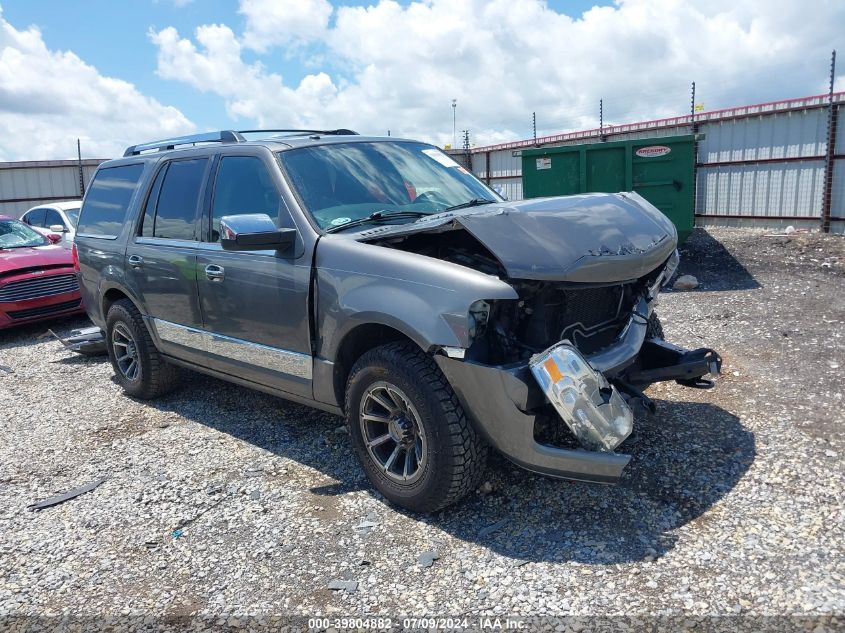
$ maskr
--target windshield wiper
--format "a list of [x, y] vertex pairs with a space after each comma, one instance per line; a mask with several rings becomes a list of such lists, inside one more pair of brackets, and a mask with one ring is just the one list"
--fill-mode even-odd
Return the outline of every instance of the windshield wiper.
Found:
[[495, 203], [496, 200], [480, 198], [474, 198], [469, 201], [451, 206], [444, 209], [441, 211], [451, 211], [466, 208], [488, 204]]
[[369, 223], [395, 219], [412, 218], [418, 218], [423, 216], [430, 215], [430, 212], [412, 211], [403, 211], [389, 212], [384, 210], [380, 210], [374, 212], [367, 216], [325, 229], [325, 233], [332, 233], [349, 228]]

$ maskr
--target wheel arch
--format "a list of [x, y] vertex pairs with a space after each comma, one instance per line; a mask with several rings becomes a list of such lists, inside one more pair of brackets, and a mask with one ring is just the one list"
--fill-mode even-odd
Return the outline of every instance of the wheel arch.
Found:
[[368, 351], [378, 346], [397, 341], [406, 342], [425, 351], [411, 336], [392, 326], [383, 323], [372, 322], [358, 324], [345, 333], [337, 347], [334, 357], [333, 386], [335, 397], [342, 409], [345, 405], [345, 398], [346, 384], [352, 368], [357, 360]]

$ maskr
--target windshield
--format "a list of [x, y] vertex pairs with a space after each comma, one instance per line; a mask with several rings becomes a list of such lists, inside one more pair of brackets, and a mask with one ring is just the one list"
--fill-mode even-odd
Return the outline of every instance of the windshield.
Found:
[[41, 234], [31, 228], [27, 225], [17, 220], [0, 220], [0, 249], [6, 249], [39, 246], [43, 246], [49, 244], [49, 240]]
[[[415, 216], [433, 214], [457, 205], [476, 204], [502, 200], [499, 196], [439, 149], [423, 143], [378, 141], [329, 144], [282, 151], [278, 155], [302, 201], [321, 228], [336, 228], [383, 211], [381, 222], [400, 223], [415, 221]], [[401, 217], [389, 217], [387, 212], [409, 212]]]
[[69, 209], [65, 209], [64, 212], [72, 226], [75, 229], [78, 223], [79, 216], [80, 210], [79, 208], [71, 208]]

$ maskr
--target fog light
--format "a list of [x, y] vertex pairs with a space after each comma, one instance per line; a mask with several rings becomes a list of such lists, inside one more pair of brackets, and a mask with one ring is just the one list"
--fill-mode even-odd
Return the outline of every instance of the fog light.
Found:
[[633, 416], [631, 410], [614, 387], [610, 385], [603, 375], [593, 369], [574, 347], [565, 342], [557, 345], [533, 357], [530, 362], [531, 371], [549, 400], [583, 446], [591, 450], [612, 451], [632, 432]]

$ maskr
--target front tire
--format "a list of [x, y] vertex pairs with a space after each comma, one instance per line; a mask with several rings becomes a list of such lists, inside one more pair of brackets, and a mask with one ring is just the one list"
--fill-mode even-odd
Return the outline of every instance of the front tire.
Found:
[[392, 343], [369, 350], [355, 363], [347, 383], [345, 408], [347, 423], [356, 453], [370, 481], [389, 501], [415, 512], [432, 512], [453, 504], [477, 486], [484, 471], [488, 452], [487, 446], [475, 432], [450, 386], [432, 359], [414, 346], [404, 343]]
[[180, 372], [178, 368], [166, 362], [155, 346], [140, 313], [130, 300], [122, 299], [112, 304], [107, 313], [106, 326], [107, 351], [115, 373], [116, 379], [127, 395], [141, 399], [152, 399], [173, 390], [178, 384]]

